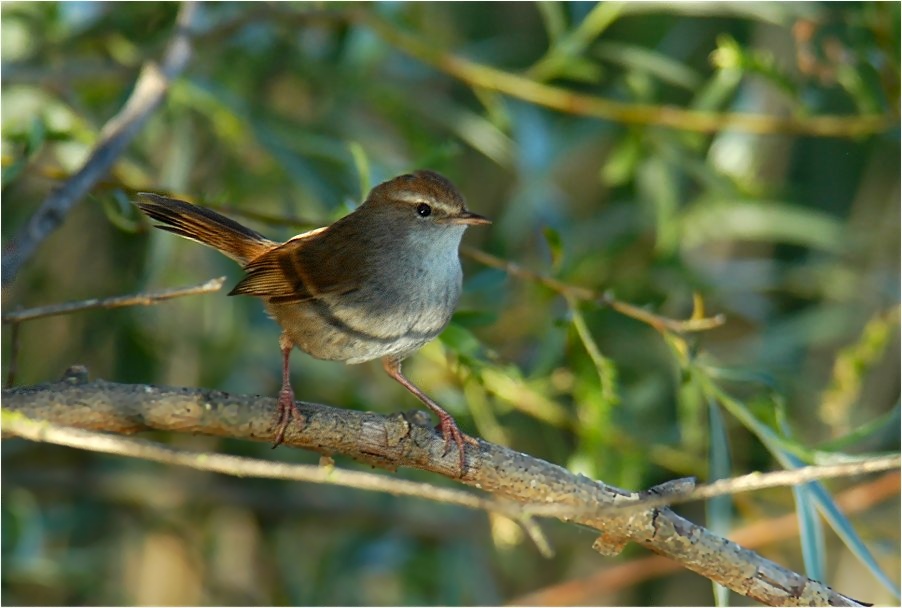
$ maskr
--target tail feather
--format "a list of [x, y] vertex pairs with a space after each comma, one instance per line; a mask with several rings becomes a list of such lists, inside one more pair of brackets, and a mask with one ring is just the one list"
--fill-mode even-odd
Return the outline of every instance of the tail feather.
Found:
[[243, 265], [263, 254], [277, 244], [254, 231], [234, 221], [211, 210], [182, 201], [150, 193], [139, 193], [140, 201], [135, 203], [146, 215], [160, 222], [156, 227], [201, 243], [214, 248]]

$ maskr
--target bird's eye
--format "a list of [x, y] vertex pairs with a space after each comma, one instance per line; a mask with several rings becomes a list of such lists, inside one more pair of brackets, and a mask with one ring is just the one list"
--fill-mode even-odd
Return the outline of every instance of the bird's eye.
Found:
[[431, 206], [425, 203], [421, 203], [416, 206], [416, 211], [419, 216], [424, 218], [430, 216], [432, 212]]

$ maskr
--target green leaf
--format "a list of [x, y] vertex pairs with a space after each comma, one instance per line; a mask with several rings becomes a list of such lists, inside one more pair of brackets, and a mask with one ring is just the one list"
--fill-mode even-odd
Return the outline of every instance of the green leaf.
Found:
[[[833, 529], [857, 558], [868, 568], [875, 578], [896, 596], [900, 597], [898, 588], [879, 566], [866, 546], [820, 482], [810, 482], [807, 491], [811, 493], [811, 499]], [[811, 453], [790, 440], [783, 437], [772, 429], [760, 423], [741, 403], [730, 397], [711, 384], [706, 384], [705, 389], [714, 394], [721, 404], [759, 438], [770, 453], [785, 469], [795, 469], [807, 462], [793, 452], [799, 451]], [[780, 421], [785, 420], [783, 409], [779, 404], [775, 404], [775, 413]]]
[[705, 200], [690, 206], [676, 218], [680, 227], [680, 241], [684, 249], [691, 249], [712, 242], [735, 241], [745, 241], [792, 244], [835, 253], [841, 252], [845, 245], [842, 221], [818, 210], [779, 202], [765, 201]]
[[[805, 490], [810, 496], [811, 503], [816, 506], [830, 526], [846, 546], [867, 568], [876, 579], [897, 598], [901, 597], [899, 588], [893, 581], [881, 568], [861, 538], [855, 531], [851, 523], [838, 506], [821, 482], [811, 482], [806, 484]], [[805, 465], [800, 460], [790, 453], [777, 449], [773, 453], [785, 468], [793, 469]]]
[[633, 179], [638, 165], [642, 158], [643, 151], [640, 138], [634, 133], [630, 131], [616, 143], [610, 152], [601, 169], [601, 179], [607, 186], [612, 187], [623, 185]]
[[455, 323], [450, 323], [443, 331], [439, 337], [442, 343], [457, 355], [471, 359], [478, 358], [483, 349], [481, 342], [476, 338], [474, 334], [464, 327]]
[[543, 235], [548, 246], [551, 256], [551, 269], [556, 272], [560, 269], [563, 259], [563, 240], [559, 232], [549, 226], [543, 227]]
[[714, 76], [703, 85], [699, 87], [696, 94], [688, 106], [693, 109], [703, 111], [712, 111], [721, 109], [726, 106], [736, 93], [743, 78], [743, 74], [741, 70], [734, 68], [725, 68], [717, 70]]
[[890, 340], [897, 334], [896, 328], [899, 322], [899, 310], [897, 306], [889, 310], [876, 313], [868, 322], [856, 342], [840, 350], [835, 359], [830, 383], [823, 395], [819, 410], [820, 418], [833, 427], [846, 428], [853, 414], [852, 410], [858, 399], [868, 373], [882, 360]]
[[650, 204], [655, 214], [656, 242], [656, 248], [664, 255], [671, 255], [680, 246], [680, 224], [678, 220], [680, 203], [678, 178], [671, 164], [659, 157], [650, 157], [641, 164], [637, 178], [638, 185], [642, 198]]
[[541, 18], [550, 42], [550, 46], [554, 47], [566, 30], [566, 16], [564, 10], [564, 4], [560, 2], [554, 2], [543, 0], [535, 4]]
[[356, 141], [352, 141], [347, 144], [358, 176], [359, 186], [359, 200], [363, 201], [372, 187], [371, 170], [369, 160], [363, 145]]
[[796, 514], [799, 522], [800, 536], [800, 542], [807, 576], [812, 579], [822, 581], [824, 580], [826, 551], [824, 537], [823, 527], [816, 510], [816, 502], [807, 486], [792, 487], [796, 508]]
[[[813, 494], [813, 485], [809, 484], [792, 487], [800, 533], [800, 542], [807, 576], [815, 580], [821, 581], [825, 580], [825, 571], [826, 549], [823, 528], [816, 510], [816, 500]], [[790, 430], [785, 418], [781, 417], [780, 427], [785, 436], [790, 437]], [[795, 468], [805, 464], [788, 454], [789, 459]]]
[[659, 80], [684, 89], [695, 91], [702, 83], [702, 76], [698, 71], [688, 67], [685, 63], [676, 60], [660, 52], [637, 45], [617, 42], [601, 42], [593, 50], [595, 56], [606, 61], [621, 65], [628, 70], [645, 71]]
[[[708, 483], [731, 476], [731, 460], [727, 428], [719, 406], [713, 399], [708, 399], [708, 410], [709, 434]], [[712, 498], [705, 505], [707, 526], [715, 533], [725, 537], [732, 530], [732, 497], [727, 495]], [[716, 606], [728, 606], [730, 598], [729, 589], [717, 583], [712, 583]]]
[[894, 407], [882, 415], [861, 425], [847, 434], [820, 444], [817, 449], [824, 451], [842, 451], [861, 443], [875, 435], [880, 434], [890, 429], [898, 430], [900, 417], [900, 403], [897, 399]]
[[117, 188], [112, 191], [110, 196], [103, 195], [99, 196], [100, 201], [104, 214], [110, 223], [126, 233], [136, 234], [146, 229], [145, 225], [139, 213], [137, 213], [128, 196], [122, 189]]
[[29, 156], [33, 156], [41, 148], [47, 137], [47, 130], [43, 119], [36, 117], [31, 123], [28, 131], [26, 153]]
[[23, 154], [10, 165], [4, 168], [0, 180], [3, 188], [17, 179], [32, 160], [42, 148], [48, 137], [48, 132], [43, 118], [35, 117], [30, 121], [28, 131], [16, 133], [6, 136], [21, 143], [24, 138], [24, 147]]

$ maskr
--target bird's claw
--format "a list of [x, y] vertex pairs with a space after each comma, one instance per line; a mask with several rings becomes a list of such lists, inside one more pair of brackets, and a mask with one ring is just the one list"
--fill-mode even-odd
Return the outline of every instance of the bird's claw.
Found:
[[444, 440], [445, 444], [443, 452], [443, 457], [447, 455], [450, 449], [452, 441], [457, 445], [459, 452], [459, 476], [463, 477], [466, 468], [465, 451], [465, 442], [478, 447], [477, 440], [461, 432], [455, 421], [450, 415], [446, 414], [445, 416], [441, 416], [439, 425], [437, 425], [436, 430], [440, 431]]
[[304, 418], [295, 402], [293, 391], [289, 388], [283, 388], [280, 392], [278, 401], [278, 405], [276, 415], [276, 432], [272, 449], [274, 449], [283, 442], [286, 429], [293, 419], [297, 419], [301, 429], [304, 425]]

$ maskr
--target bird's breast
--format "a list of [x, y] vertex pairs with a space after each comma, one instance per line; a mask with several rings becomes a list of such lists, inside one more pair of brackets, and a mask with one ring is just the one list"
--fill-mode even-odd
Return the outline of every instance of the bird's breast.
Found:
[[409, 256], [383, 260], [371, 260], [358, 288], [346, 293], [322, 294], [304, 302], [267, 303], [268, 310], [299, 348], [317, 358], [358, 363], [387, 356], [403, 357], [415, 351], [438, 335], [448, 323], [459, 299], [462, 279], [460, 264], [455, 250], [453, 256]]

